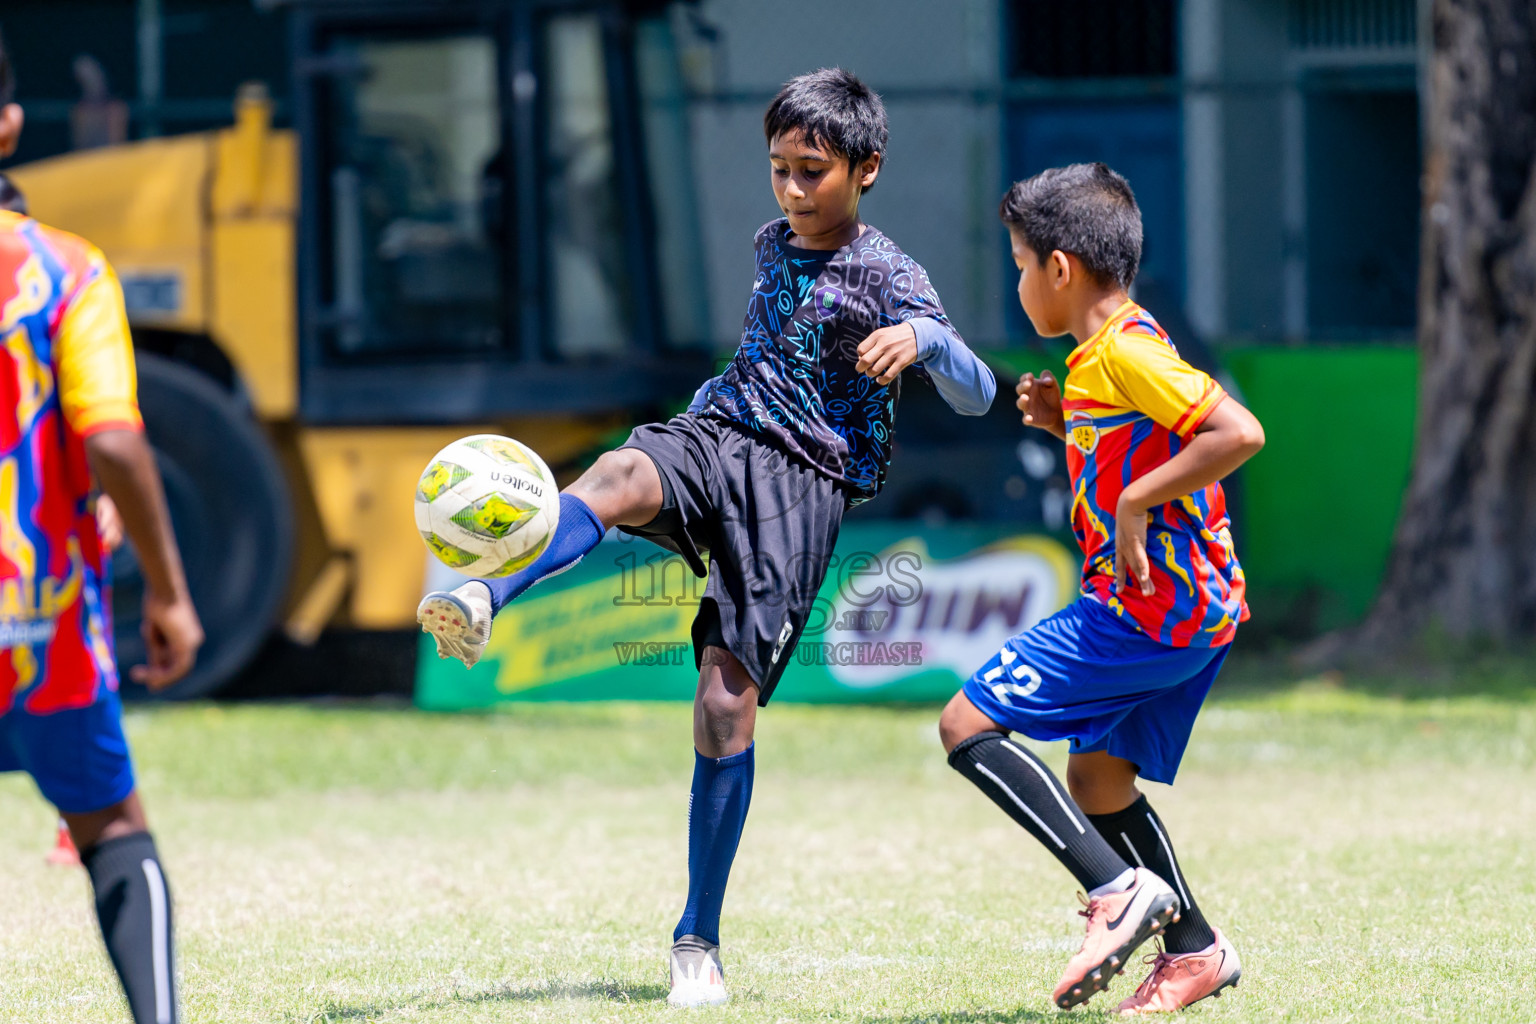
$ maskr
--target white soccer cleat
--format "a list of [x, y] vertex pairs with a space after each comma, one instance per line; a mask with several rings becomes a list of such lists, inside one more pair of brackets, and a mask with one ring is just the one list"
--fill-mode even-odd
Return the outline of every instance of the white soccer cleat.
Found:
[[667, 1001], [670, 1006], [691, 1008], [725, 1003], [729, 998], [723, 983], [723, 969], [720, 962], [718, 946], [707, 944], [696, 936], [688, 935], [677, 941], [672, 947], [670, 959], [671, 988]]
[[436, 591], [425, 596], [417, 608], [417, 619], [423, 631], [434, 637], [439, 658], [457, 658], [467, 667], [473, 667], [483, 654], [491, 632], [492, 611], [489, 590], [483, 583], [472, 581], [450, 592]]

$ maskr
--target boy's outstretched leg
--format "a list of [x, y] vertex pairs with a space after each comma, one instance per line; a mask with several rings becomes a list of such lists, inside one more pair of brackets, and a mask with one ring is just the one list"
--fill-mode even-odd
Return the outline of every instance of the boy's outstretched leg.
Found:
[[1206, 921], [1193, 899], [1179, 866], [1165, 825], [1135, 785], [1137, 765], [1102, 751], [1072, 754], [1067, 773], [1069, 787], [1097, 830], [1129, 862], [1147, 868], [1175, 888], [1182, 908], [1179, 920], [1167, 927], [1163, 937], [1164, 950], [1156, 957], [1152, 971], [1134, 995], [1120, 1004], [1121, 1013], [1173, 1012], [1237, 984], [1241, 974], [1240, 960], [1230, 942]]
[[654, 520], [662, 508], [663, 488], [657, 468], [649, 457], [637, 449], [621, 449], [601, 455], [593, 466], [560, 495], [560, 514], [557, 529], [543, 552], [527, 568], [502, 578], [471, 581], [450, 592], [439, 591], [428, 594], [418, 606], [417, 618], [423, 630], [434, 636], [440, 657], [453, 657], [472, 667], [482, 655], [490, 635], [492, 618], [508, 603], [537, 582], [570, 569], [597, 545], [609, 526], [642, 526]]
[[753, 736], [759, 689], [739, 660], [721, 647], [704, 647], [694, 710], [695, 767], [689, 801], [689, 886], [684, 911], [676, 927], [670, 958], [671, 990], [667, 1001], [674, 1006], [696, 1006], [723, 1003], [727, 998], [719, 952], [719, 922], [725, 890], [750, 803], [754, 773]]
[[1057, 1006], [1066, 1010], [1087, 1001], [1124, 968], [1134, 950], [1178, 917], [1178, 898], [1170, 887], [1146, 868], [1134, 868], [1105, 841], [1048, 767], [984, 714], [961, 691], [951, 701], [940, 720], [940, 734], [951, 764], [1056, 856], [1088, 892], [1086, 938], [1052, 994]]
[[124, 990], [135, 1024], [175, 1024], [179, 1019], [176, 995], [171, 900], [163, 872], [136, 793], [101, 812], [64, 815], [88, 873], [95, 895], [95, 906], [106, 948]]

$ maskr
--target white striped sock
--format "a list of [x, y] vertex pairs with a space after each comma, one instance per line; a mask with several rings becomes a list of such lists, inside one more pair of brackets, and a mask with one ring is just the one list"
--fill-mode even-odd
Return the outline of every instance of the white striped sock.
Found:
[[155, 989], [156, 1024], [172, 1024], [172, 997], [171, 956], [169, 932], [168, 894], [160, 867], [154, 859], [146, 858], [140, 863], [148, 884], [151, 914], [152, 955]]

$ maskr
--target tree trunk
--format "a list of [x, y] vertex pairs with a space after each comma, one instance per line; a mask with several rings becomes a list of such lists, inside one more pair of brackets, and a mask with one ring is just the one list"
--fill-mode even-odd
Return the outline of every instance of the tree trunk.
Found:
[[1419, 300], [1420, 387], [1414, 464], [1381, 593], [1365, 624], [1334, 651], [1365, 656], [1395, 651], [1427, 629], [1458, 638], [1507, 642], [1536, 629], [1536, 0], [1433, 0]]

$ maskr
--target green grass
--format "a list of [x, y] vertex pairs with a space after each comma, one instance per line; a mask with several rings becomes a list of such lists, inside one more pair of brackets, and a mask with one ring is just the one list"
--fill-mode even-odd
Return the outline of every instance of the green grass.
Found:
[[[1042, 850], [944, 764], [935, 739], [935, 710], [772, 707], [760, 718], [756, 797], [726, 903], [725, 952], [733, 1003], [688, 1015], [665, 1008], [662, 962], [685, 886], [684, 810], [691, 762], [688, 709], [681, 705], [535, 706], [483, 717], [436, 717], [384, 706], [181, 707], [129, 713], [130, 735], [176, 900], [185, 1019], [221, 1022], [673, 1021], [1016, 1022], [1056, 1019], [1048, 993], [1080, 934], [1071, 878]], [[1203, 715], [1177, 788], [1147, 787], [1175, 837], [1188, 877], [1208, 916], [1234, 938], [1246, 973], [1238, 992], [1190, 1011], [1204, 1021], [1536, 1021], [1536, 706], [1494, 685], [1457, 699], [1305, 683], [1270, 694], [1241, 677]], [[127, 1020], [94, 926], [82, 873], [44, 866], [52, 818], [24, 777], [1, 776], [0, 1021], [97, 1022]], [[1099, 1020], [1135, 983], [1126, 977], [1075, 1019]], [[1060, 769], [1064, 750], [1038, 747]]]

